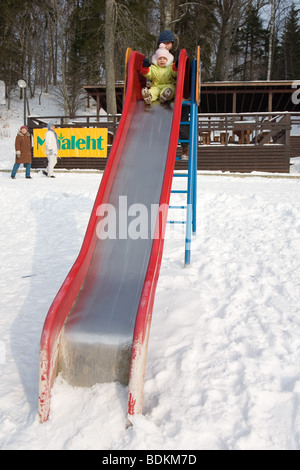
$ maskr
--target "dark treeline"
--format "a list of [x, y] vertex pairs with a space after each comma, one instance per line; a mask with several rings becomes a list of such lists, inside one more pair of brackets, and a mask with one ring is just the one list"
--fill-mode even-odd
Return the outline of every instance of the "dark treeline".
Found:
[[[27, 82], [29, 96], [34, 96], [37, 88], [47, 92], [49, 85], [56, 85], [62, 97], [66, 114], [75, 114], [78, 105], [77, 101], [83, 84], [92, 85], [103, 83], [113, 77], [116, 81], [123, 80], [125, 48], [130, 47], [151, 56], [155, 50], [157, 37], [162, 29], [171, 29], [179, 38], [179, 48], [185, 48], [192, 59], [195, 55], [197, 45], [201, 45], [202, 81], [233, 80], [300, 79], [300, 36], [299, 3], [288, 0], [197, 0], [193, 1], [175, 0], [49, 0], [45, 2], [38, 0], [6, 0], [1, 2], [0, 17], [0, 79], [5, 81], [8, 96], [16, 86], [18, 79], [23, 78]], [[109, 67], [110, 71], [106, 78], [105, 70]], [[114, 73], [114, 78], [111, 71], [110, 63]]]

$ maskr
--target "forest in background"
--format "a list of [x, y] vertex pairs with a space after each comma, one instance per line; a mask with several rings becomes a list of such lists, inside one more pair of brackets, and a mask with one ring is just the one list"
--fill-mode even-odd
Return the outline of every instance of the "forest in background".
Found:
[[[138, 50], [151, 58], [157, 46], [157, 37], [162, 30], [169, 29], [179, 37], [179, 49], [185, 48], [190, 58], [195, 57], [197, 45], [201, 46], [202, 81], [245, 80], [295, 80], [300, 78], [300, 4], [289, 0], [198, 0], [194, 1], [174, 0], [49, 0], [45, 3], [38, 0], [6, 0], [1, 2], [0, 17], [0, 80], [5, 81], [8, 100], [20, 77], [26, 81], [28, 95], [34, 97], [37, 90], [47, 92], [49, 86], [56, 85], [63, 104], [65, 115], [75, 115], [78, 108], [83, 85], [95, 85], [106, 82], [114, 95], [114, 83], [124, 79], [124, 60], [127, 47]], [[115, 114], [113, 99], [108, 105], [110, 114]]]

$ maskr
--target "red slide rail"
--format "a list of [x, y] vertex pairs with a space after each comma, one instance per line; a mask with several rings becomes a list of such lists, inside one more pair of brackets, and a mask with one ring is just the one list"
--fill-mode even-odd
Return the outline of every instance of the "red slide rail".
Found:
[[67, 317], [77, 297], [88, 270], [97, 240], [96, 230], [97, 220], [96, 210], [99, 205], [106, 203], [113, 183], [132, 117], [136, 101], [141, 99], [141, 84], [138, 71], [145, 56], [135, 51], [131, 55], [128, 64], [128, 73], [127, 90], [122, 115], [101, 183], [95, 201], [81, 249], [77, 258], [50, 307], [43, 327], [40, 344], [39, 371], [39, 385], [38, 408], [41, 423], [47, 421], [50, 411], [51, 389], [57, 373], [57, 365], [59, 344], [61, 331]]

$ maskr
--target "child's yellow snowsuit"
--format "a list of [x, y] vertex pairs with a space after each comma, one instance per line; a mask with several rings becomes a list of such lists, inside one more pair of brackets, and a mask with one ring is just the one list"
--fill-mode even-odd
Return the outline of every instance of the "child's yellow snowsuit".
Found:
[[152, 101], [158, 100], [162, 92], [168, 88], [172, 89], [172, 94], [170, 97], [170, 99], [174, 98], [175, 94], [176, 84], [177, 70], [174, 63], [163, 67], [153, 64], [148, 68], [143, 68], [142, 73], [145, 77], [151, 81], [151, 86], [149, 90], [152, 97]]

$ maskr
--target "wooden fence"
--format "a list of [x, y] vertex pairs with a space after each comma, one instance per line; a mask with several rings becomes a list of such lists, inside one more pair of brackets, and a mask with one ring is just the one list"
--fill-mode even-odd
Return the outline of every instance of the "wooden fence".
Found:
[[266, 172], [289, 172], [290, 162], [290, 143], [291, 115], [287, 113], [245, 113], [239, 114], [199, 115], [198, 128], [199, 137], [198, 156], [198, 170], [214, 170], [234, 172], [249, 172], [253, 171]]
[[[300, 156], [300, 136], [291, 136], [290, 131], [293, 124], [297, 126], [300, 118], [300, 113], [245, 113], [241, 114], [198, 114], [198, 170], [224, 171], [235, 172], [249, 172], [253, 171], [268, 172], [289, 172], [291, 157]], [[48, 122], [54, 122], [57, 127], [107, 127], [109, 135], [108, 146], [108, 156], [121, 115], [114, 116], [106, 116], [97, 120], [96, 116], [78, 116], [73, 119], [64, 116], [32, 117], [28, 118], [28, 126], [31, 132], [34, 128], [41, 128], [46, 127]], [[59, 159], [56, 169], [93, 169], [104, 170], [108, 158], [75, 158], [71, 157]], [[44, 168], [47, 164], [46, 158], [33, 158], [32, 168]], [[186, 161], [176, 160], [175, 169], [187, 169], [188, 165]], [[179, 145], [177, 151], [178, 158], [182, 154]]]

